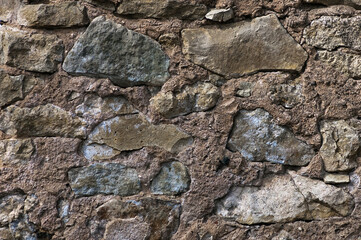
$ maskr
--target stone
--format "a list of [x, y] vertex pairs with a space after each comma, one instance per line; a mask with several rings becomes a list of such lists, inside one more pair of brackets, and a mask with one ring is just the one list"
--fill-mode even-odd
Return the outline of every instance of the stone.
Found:
[[288, 129], [282, 126], [277, 125], [272, 121], [272, 117], [269, 113], [259, 107], [258, 109], [251, 111], [245, 110], [241, 110], [235, 118], [232, 132], [231, 132], [227, 146], [230, 150], [239, 152], [249, 161], [266, 161], [288, 165], [297, 166], [303, 166], [308, 164], [315, 154], [311, 146], [308, 145], [295, 137], [295, 135]]
[[334, 5], [346, 5], [354, 7], [358, 9], [361, 9], [361, 1], [359, 0], [303, 0], [303, 2], [315, 4], [322, 4], [327, 6]]
[[8, 194], [10, 195], [8, 195], [0, 198], [0, 226], [5, 226], [19, 218], [20, 218], [23, 213], [24, 201], [24, 197], [21, 195]]
[[151, 108], [156, 112], [167, 118], [171, 118], [176, 117], [181, 115], [185, 115], [192, 112], [206, 111], [215, 106], [220, 95], [219, 89], [213, 85], [209, 83], [199, 83], [192, 86], [186, 86], [182, 91], [178, 93], [168, 92], [161, 92], [159, 93], [151, 99]]
[[130, 30], [101, 16], [94, 19], [84, 33], [78, 40], [65, 58], [63, 65], [63, 69], [70, 74], [77, 75], [83, 75], [98, 78], [108, 78], [116, 85], [123, 87], [146, 84], [147, 85], [161, 86], [169, 77], [168, 69], [169, 65], [169, 58], [162, 50], [160, 44], [146, 36]]
[[361, 17], [359, 16], [346, 18], [334, 16], [323, 16], [316, 20], [312, 21], [310, 25], [304, 30], [303, 36], [305, 37], [306, 43], [310, 45], [315, 47], [329, 50], [333, 50], [339, 47], [345, 47], [357, 50], [361, 50]]
[[347, 53], [342, 52], [338, 51], [333, 52], [325, 51], [318, 51], [317, 55], [319, 59], [320, 60], [328, 65], [333, 68], [353, 78], [357, 78], [357, 79], [361, 78], [361, 56], [357, 54]]
[[313, 157], [310, 163], [306, 166], [301, 168], [298, 172], [299, 175], [317, 179], [322, 179], [324, 174], [323, 160], [322, 159], [320, 155], [317, 155]]
[[302, 85], [297, 83], [293, 83], [289, 84], [280, 84], [272, 86], [271, 85], [270, 92], [271, 94], [270, 99], [271, 99], [273, 103], [281, 105], [286, 108], [289, 109], [293, 108], [298, 105], [302, 104], [304, 100], [304, 97], [302, 93]]
[[103, 194], [107, 195], [112, 194], [122, 196], [127, 196], [136, 194], [140, 192], [140, 181], [137, 173], [135, 169], [129, 168], [117, 163], [94, 163], [87, 167], [73, 168], [69, 170], [68, 174], [70, 182], [70, 185], [76, 196], [91, 196], [99, 194]]
[[54, 35], [33, 34], [23, 31], [8, 27], [0, 27], [0, 64], [3, 64], [25, 70], [37, 72], [50, 73], [57, 71], [58, 64], [62, 62], [64, 47], [62, 41]]
[[94, 5], [113, 12], [117, 9], [116, 8], [117, 0], [86, 0], [84, 1]]
[[0, 227], [0, 239], [13, 240], [15, 240], [12, 235], [10, 230], [8, 229], [10, 228], [6, 228]]
[[247, 21], [224, 25], [193, 29], [186, 29], [182, 31], [183, 43], [183, 52], [187, 59], [213, 72], [228, 78], [235, 78], [247, 74], [256, 72], [262, 70], [272, 70], [301, 71], [308, 56], [304, 49], [292, 38], [282, 26], [275, 15], [267, 15], [267, 16], [255, 18], [251, 22]]
[[325, 183], [336, 184], [345, 183], [349, 183], [350, 181], [350, 176], [347, 174], [335, 174], [327, 173], [326, 175], [325, 173], [324, 179], [323, 179]]
[[355, 160], [356, 154], [360, 146], [360, 142], [357, 131], [352, 127], [344, 120], [337, 120], [335, 121], [322, 121], [320, 127], [320, 131], [323, 139], [321, 148], [320, 149], [320, 154], [324, 162], [325, 170], [329, 172], [346, 171], [352, 170], [354, 168], [358, 166]]
[[0, 70], [0, 108], [14, 102], [15, 101], [21, 99], [23, 99], [24, 95], [23, 91], [24, 77], [23, 75], [12, 76], [7, 74], [3, 71]]
[[6, 21], [10, 21], [11, 20], [15, 17], [17, 11], [21, 4], [21, 0], [0, 0], [0, 20]]
[[85, 128], [86, 124], [85, 121], [80, 118], [74, 116], [70, 113], [52, 104], [45, 104], [47, 105], [42, 105], [32, 108], [23, 108], [15, 106], [10, 106], [3, 111], [0, 115], [0, 130], [11, 136], [26, 137], [56, 137], [54, 136], [70, 137], [85, 138]]
[[15, 166], [19, 164], [25, 163], [28, 161], [35, 150], [35, 148], [31, 140], [32, 139], [7, 139], [5, 140], [0, 140], [0, 166]]
[[250, 97], [252, 94], [253, 86], [254, 88], [254, 83], [248, 82], [241, 82], [239, 85], [238, 89], [236, 93], [237, 96], [247, 98], [245, 97]]
[[26, 5], [21, 8], [19, 12], [18, 19], [18, 23], [23, 26], [41, 28], [41, 27], [48, 28], [61, 27], [65, 28], [69, 27], [84, 26], [89, 24], [89, 20], [87, 16], [86, 9], [77, 2], [63, 2], [65, 3], [51, 4], [40, 4]]
[[104, 240], [112, 240], [116, 239], [129, 240], [144, 240], [149, 239], [150, 234], [151, 235], [150, 231], [149, 224], [148, 224], [137, 218], [132, 218], [134, 219], [117, 219], [110, 222], [106, 225], [106, 230], [104, 236]]
[[189, 189], [190, 182], [191, 180], [186, 167], [182, 163], [173, 161], [175, 162], [164, 163], [159, 173], [153, 180], [151, 184], [151, 190], [153, 194], [174, 195], [178, 195], [185, 192]]
[[202, 4], [193, 4], [189, 2], [176, 1], [170, 0], [123, 0], [120, 4], [117, 9], [117, 14], [140, 18], [178, 18], [183, 19], [194, 20], [203, 18], [207, 11], [207, 7]]
[[92, 144], [94, 143], [108, 146], [118, 151], [127, 151], [140, 149], [147, 146], [152, 147], [159, 147], [172, 152], [177, 152], [192, 142], [192, 138], [187, 134], [183, 132], [173, 125], [167, 124], [154, 125], [149, 122], [142, 116], [138, 114], [131, 115], [119, 116], [104, 121], [95, 127], [88, 137], [88, 144]]
[[218, 22], [226, 22], [234, 18], [234, 14], [232, 9], [230, 8], [226, 9], [214, 9], [208, 12], [205, 16], [206, 19]]
[[81, 151], [86, 159], [94, 161], [101, 160], [109, 159], [114, 157], [121, 153], [121, 152], [113, 148], [106, 145], [103, 145], [94, 143], [90, 143], [86, 140], [82, 146]]

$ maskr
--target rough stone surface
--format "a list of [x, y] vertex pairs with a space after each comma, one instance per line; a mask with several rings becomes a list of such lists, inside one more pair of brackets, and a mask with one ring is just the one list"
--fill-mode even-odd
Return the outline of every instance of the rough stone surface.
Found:
[[212, 71], [228, 78], [237, 77], [243, 74], [252, 73], [261, 70], [284, 70], [301, 71], [305, 61], [307, 60], [307, 54], [302, 48], [287, 32], [282, 26], [275, 15], [270, 15], [257, 18], [249, 22], [245, 21], [224, 26], [193, 29], [187, 29], [182, 31], [183, 43], [183, 52], [189, 60]]
[[206, 19], [218, 22], [226, 22], [234, 18], [234, 14], [232, 9], [230, 8], [228, 9], [214, 9], [209, 12], [205, 15]]
[[360, 37], [361, 33], [361, 18], [360, 16], [348, 18], [344, 18], [335, 16], [323, 16], [316, 20], [312, 21], [309, 27], [304, 30], [304, 36], [307, 43], [308, 44], [318, 48], [324, 48], [322, 49], [332, 50], [338, 47], [345, 47], [357, 50], [361, 50], [361, 41]]
[[16, 14], [15, 14], [21, 4], [21, 0], [0, 0], [0, 19], [4, 21], [9, 21], [13, 19]]
[[63, 60], [63, 50], [64, 48], [61, 40], [53, 35], [32, 34], [12, 28], [6, 27], [0, 27], [0, 64], [5, 64], [9, 66], [31, 71], [40, 72], [51, 73], [56, 71], [59, 63]]
[[274, 123], [270, 114], [264, 110], [259, 108], [253, 111], [241, 110], [235, 119], [233, 129], [230, 135], [227, 146], [233, 151], [239, 151], [243, 157], [250, 161], [267, 161], [289, 165], [300, 166], [308, 164], [314, 155], [313, 148], [295, 137], [291, 131]]
[[96, 163], [87, 167], [75, 168], [71, 169], [68, 173], [69, 178], [71, 187], [74, 192], [77, 196], [90, 196], [100, 194], [111, 194], [123, 196], [127, 196], [136, 194], [140, 192], [140, 182], [136, 170], [131, 168], [127, 168], [121, 164], [113, 163]]
[[301, 104], [304, 100], [304, 97], [302, 93], [302, 85], [300, 84], [295, 83], [291, 84], [280, 84], [275, 86], [270, 89], [271, 94], [270, 98], [274, 103], [279, 104], [288, 109], [289, 109]]
[[320, 131], [324, 140], [320, 149], [320, 154], [322, 157], [324, 162], [325, 170], [329, 172], [344, 171], [350, 170], [358, 166], [355, 160], [355, 156], [360, 146], [360, 141], [357, 133], [355, 129], [350, 126], [346, 121], [342, 120], [336, 121], [321, 121]]
[[99, 77], [110, 78], [113, 83], [120, 86], [130, 86], [143, 84], [160, 86], [168, 79], [169, 75], [168, 70], [169, 60], [158, 43], [146, 36], [135, 32], [102, 17], [98, 17], [92, 21], [90, 25], [85, 32], [74, 45], [72, 49], [67, 55], [63, 64], [63, 69], [70, 74], [83, 75], [94, 77]]
[[23, 88], [24, 80], [24, 76], [22, 75], [12, 76], [7, 74], [3, 71], [0, 70], [0, 107], [2, 107], [11, 103], [24, 97]]
[[85, 8], [77, 2], [66, 2], [58, 4], [44, 4], [26, 5], [21, 8], [19, 12], [18, 22], [22, 25], [30, 27], [44, 27], [48, 28], [57, 27], [66, 27], [83, 26], [88, 24], [89, 20], [87, 16]]
[[11, 136], [28, 137], [54, 136], [73, 137], [77, 137], [81, 138], [85, 137], [85, 121], [79, 118], [72, 116], [72, 114], [52, 104], [45, 105], [41, 105], [33, 108], [23, 108], [12, 106], [5, 109], [0, 115], [0, 130]]
[[348, 5], [357, 8], [361, 9], [361, 1], [359, 0], [303, 0], [304, 2], [309, 3], [318, 4], [322, 4], [327, 6], [334, 5]]
[[0, 143], [0, 166], [15, 166], [19, 164], [24, 163], [29, 160], [35, 149], [31, 139], [10, 139], [6, 140], [1, 140]]
[[347, 174], [333, 174], [327, 173], [324, 177], [324, 182], [327, 183], [333, 184], [348, 183], [350, 182], [350, 176]]
[[153, 194], [177, 195], [187, 191], [189, 189], [190, 181], [190, 177], [188, 173], [187, 169], [182, 163], [178, 162], [171, 162], [163, 165], [159, 173], [153, 180], [151, 186], [151, 190]]
[[178, 116], [187, 114], [192, 112], [205, 111], [215, 106], [220, 95], [218, 88], [213, 85], [209, 83], [200, 83], [193, 86], [187, 86], [179, 93], [166, 92], [166, 93], [161, 92], [159, 93], [151, 99], [151, 106], [155, 112], [160, 114], [165, 117], [170, 118]]
[[161, 18], [174, 17], [182, 19], [188, 19], [192, 20], [199, 19], [203, 18], [207, 11], [207, 7], [202, 4], [193, 4], [189, 2], [184, 1], [162, 0], [123, 0], [117, 9], [117, 14], [123, 15], [141, 18]]
[[252, 89], [254, 85], [253, 83], [247, 82], [241, 82], [239, 85], [239, 87], [236, 93], [237, 96], [242, 97], [250, 97], [252, 94]]
[[149, 224], [145, 223], [140, 219], [135, 218], [133, 219], [120, 219], [114, 220], [108, 223], [106, 227], [105, 235], [104, 236], [104, 240], [112, 240], [116, 239], [131, 240], [144, 240], [149, 239], [150, 234]]

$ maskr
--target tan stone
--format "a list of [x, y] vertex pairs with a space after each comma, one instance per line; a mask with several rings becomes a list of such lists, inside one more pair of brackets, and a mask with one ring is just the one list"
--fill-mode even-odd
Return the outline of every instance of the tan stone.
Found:
[[12, 20], [15, 16], [17, 11], [20, 6], [21, 2], [21, 0], [0, 0], [0, 20], [7, 21], [8, 21]]
[[4, 72], [0, 70], [0, 107], [2, 107], [15, 101], [23, 98], [24, 97], [23, 92], [24, 76], [23, 75], [13, 76], [9, 75]]
[[24, 163], [29, 160], [35, 149], [35, 148], [31, 140], [32, 139], [9, 139], [5, 140], [1, 140], [0, 143], [0, 166], [5, 166], [9, 167], [18, 165], [19, 164]]
[[324, 182], [327, 183], [334, 184], [345, 183], [349, 183], [350, 181], [350, 176], [347, 174], [333, 174], [327, 173], [324, 177]]

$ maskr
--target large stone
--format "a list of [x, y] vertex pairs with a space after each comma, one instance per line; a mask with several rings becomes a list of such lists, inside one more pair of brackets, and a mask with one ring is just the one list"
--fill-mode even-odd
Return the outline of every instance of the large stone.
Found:
[[165, 163], [162, 167], [159, 173], [153, 180], [151, 184], [151, 190], [153, 194], [177, 195], [182, 193], [188, 190], [191, 180], [186, 167], [182, 163], [178, 162], [171, 162], [169, 163]]
[[12, 166], [24, 163], [29, 160], [35, 149], [35, 148], [31, 140], [32, 139], [8, 139], [6, 140], [1, 140], [0, 143], [0, 166]]
[[303, 34], [305, 38], [307, 44], [311, 45], [318, 48], [324, 48], [322, 49], [332, 50], [338, 47], [346, 47], [351, 48], [357, 50], [361, 50], [361, 16], [346, 18], [334, 16], [323, 16], [318, 19], [311, 22], [310, 26], [305, 29]]
[[129, 240], [144, 240], [148, 239], [151, 234], [150, 230], [149, 225], [138, 218], [135, 218], [131, 219], [117, 219], [110, 222], [106, 225], [106, 230], [104, 236], [104, 240], [112, 240], [116, 239]]
[[13, 76], [9, 75], [4, 72], [0, 70], [0, 107], [2, 107], [11, 103], [24, 97], [23, 92], [24, 77], [23, 75]]
[[89, 20], [87, 16], [86, 9], [77, 2], [63, 2], [65, 3], [53, 4], [42, 4], [26, 5], [21, 8], [19, 12], [18, 19], [19, 24], [30, 27], [44, 27], [48, 28], [57, 27], [66, 27], [83, 26], [88, 24]]
[[123, 0], [117, 9], [117, 14], [123, 15], [141, 18], [165, 18], [174, 17], [182, 19], [188, 19], [192, 20], [199, 19], [203, 18], [207, 11], [207, 7], [202, 4], [193, 4], [189, 2], [185, 1], [163, 0]]
[[291, 171], [290, 175], [272, 176], [265, 179], [261, 187], [235, 187], [222, 199], [216, 203], [216, 210], [217, 214], [224, 217], [233, 219], [242, 224], [256, 224], [265, 223], [288, 222], [299, 220], [309, 220], [327, 218], [335, 216], [346, 216], [350, 214], [354, 207], [354, 202], [352, 196], [340, 188], [335, 187], [318, 180], [314, 180], [304, 177], [298, 175]]
[[295, 137], [291, 131], [284, 127], [277, 125], [272, 121], [272, 117], [269, 113], [262, 109], [259, 108], [253, 111], [241, 110], [235, 118], [234, 125], [227, 146], [233, 151], [239, 151], [248, 161], [268, 161], [288, 165], [299, 166], [303, 166], [309, 163], [312, 158], [315, 154], [311, 146], [308, 145]]
[[169, 65], [169, 59], [163, 51], [157, 42], [146, 36], [127, 29], [121, 25], [117, 24], [110, 20], [106, 20], [105, 17], [96, 17], [91, 23], [83, 35], [78, 40], [66, 57], [63, 66], [64, 70], [70, 74], [92, 76], [90, 77], [108, 78], [115, 84], [123, 87], [143, 84], [161, 86], [169, 77], [168, 69]]
[[77, 196], [90, 196], [100, 194], [107, 194], [105, 195], [113, 194], [123, 196], [127, 196], [136, 194], [140, 192], [140, 181], [137, 173], [135, 169], [129, 168], [117, 163], [96, 163], [86, 167], [74, 168], [69, 170], [68, 174], [71, 188]]
[[355, 160], [356, 154], [360, 146], [360, 142], [357, 131], [349, 125], [346, 121], [342, 120], [335, 121], [321, 121], [320, 131], [322, 135], [323, 140], [322, 145], [320, 149], [320, 154], [323, 159], [326, 171], [330, 172], [345, 171], [350, 170], [358, 166]]
[[21, 0], [0, 0], [0, 20], [7, 21], [8, 21], [15, 17], [17, 11], [21, 4]]
[[200, 83], [193, 86], [186, 86], [180, 93], [166, 92], [161, 92], [159, 93], [151, 99], [151, 106], [154, 111], [160, 114], [165, 117], [170, 118], [178, 116], [187, 114], [192, 112], [205, 111], [215, 106], [220, 95], [220, 92], [217, 87], [209, 83]]
[[330, 51], [318, 51], [318, 58], [323, 62], [329, 65], [333, 68], [353, 78], [361, 78], [361, 56], [357, 54], [347, 53], [342, 52], [338, 51], [328, 52]]
[[301, 71], [308, 56], [304, 49], [292, 38], [282, 26], [275, 15], [270, 15], [262, 17], [256, 18], [250, 22], [244, 21], [232, 24], [219, 26], [213, 26], [205, 28], [191, 29], [182, 30], [183, 42], [183, 52], [189, 60], [214, 72], [229, 78], [239, 77], [244, 74], [251, 73], [261, 70], [284, 70]]
[[7, 27], [0, 27], [0, 64], [5, 64], [9, 66], [18, 68], [30, 71], [51, 73], [56, 71], [58, 65], [63, 59], [63, 51], [64, 47], [61, 40], [54, 35], [34, 34], [27, 33], [27, 32]]
[[57, 136], [68, 137], [74, 137], [85, 138], [85, 121], [58, 107], [51, 104], [42, 105], [32, 108], [23, 108], [15, 106], [11, 106], [5, 109], [0, 116], [0, 130], [11, 136], [28, 137], [53, 137]]
[[334, 5], [346, 5], [354, 7], [360, 9], [361, 7], [361, 1], [359, 0], [303, 0], [303, 2], [317, 4], [322, 4], [327, 6]]

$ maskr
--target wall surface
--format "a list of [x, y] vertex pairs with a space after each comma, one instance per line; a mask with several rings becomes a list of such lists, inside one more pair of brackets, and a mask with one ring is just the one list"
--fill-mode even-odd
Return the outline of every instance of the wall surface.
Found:
[[123, 0], [89, 0], [73, 1], [51, 0], [0, 0], [0, 239], [135, 240], [177, 239], [181, 240], [280, 239], [349, 239], [361, 239], [361, 4], [360, 0]]

